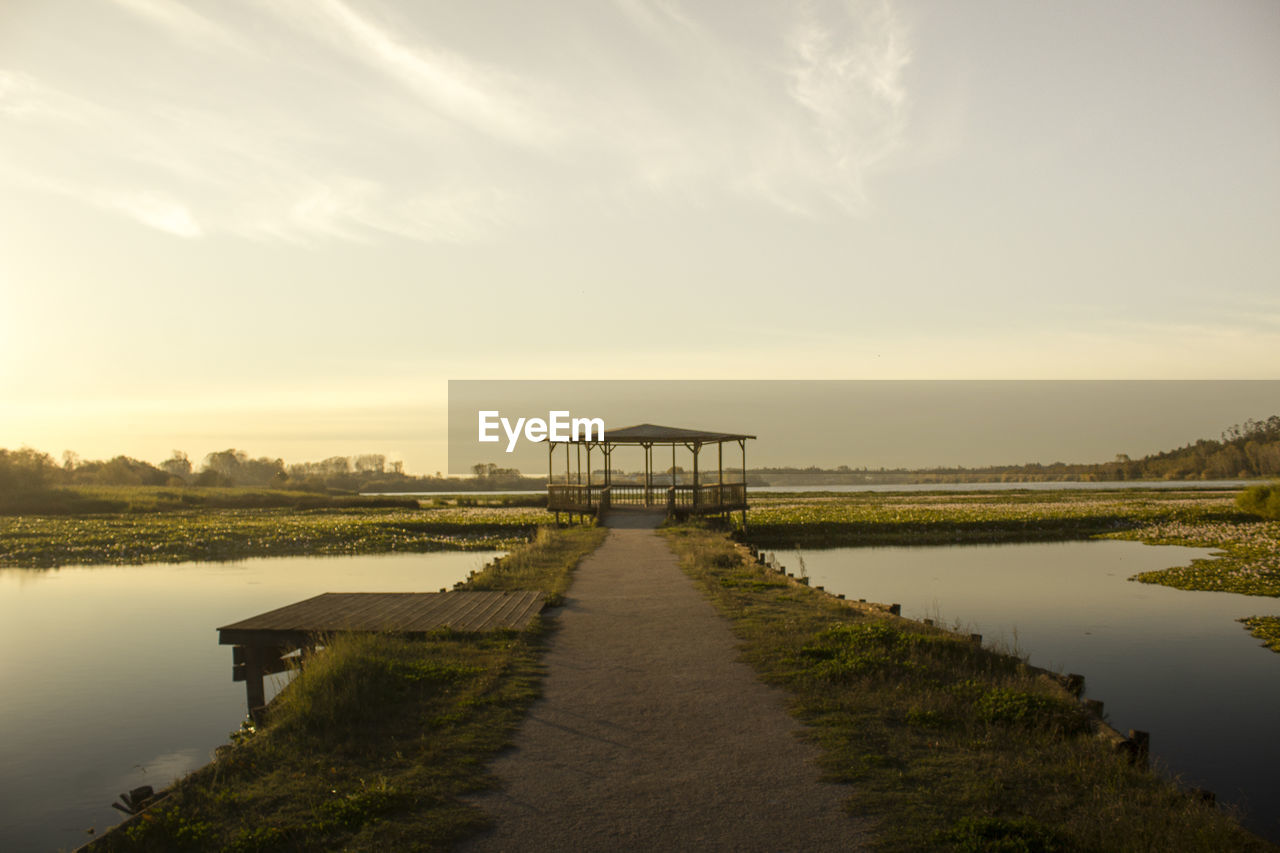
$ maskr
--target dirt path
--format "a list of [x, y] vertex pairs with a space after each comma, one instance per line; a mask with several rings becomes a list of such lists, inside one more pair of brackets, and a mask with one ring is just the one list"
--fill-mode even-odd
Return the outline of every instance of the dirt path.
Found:
[[516, 737], [516, 747], [493, 765], [504, 787], [473, 800], [496, 819], [496, 829], [461, 848], [468, 851], [562, 850], [847, 850], [859, 848], [863, 829], [840, 808], [847, 789], [817, 782], [816, 749], [796, 739], [799, 726], [785, 711], [783, 693], [762, 684], [739, 656], [730, 628], [682, 572], [665, 541], [649, 529], [612, 529], [604, 545], [580, 565], [547, 657], [545, 692]]

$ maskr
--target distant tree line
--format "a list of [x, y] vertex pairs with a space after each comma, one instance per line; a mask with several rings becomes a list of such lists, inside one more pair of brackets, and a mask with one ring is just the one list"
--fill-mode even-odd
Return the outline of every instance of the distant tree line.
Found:
[[64, 453], [61, 465], [46, 453], [27, 448], [16, 450], [0, 449], [0, 492], [27, 493], [68, 486], [174, 486], [260, 487], [321, 492], [385, 491], [389, 492], [539, 489], [545, 485], [545, 478], [523, 476], [517, 469], [504, 469], [492, 464], [476, 464], [471, 478], [405, 475], [401, 461], [388, 462], [383, 454], [336, 456], [316, 462], [286, 464], [282, 459], [266, 457], [253, 458], [243, 451], [232, 449], [208, 453], [197, 470], [185, 452], [175, 450], [170, 458], [157, 465], [121, 455], [108, 460], [86, 461], [73, 452]]
[[[519, 470], [482, 462], [472, 466], [471, 478], [405, 475], [401, 461], [390, 462], [381, 454], [330, 457], [321, 461], [287, 464], [278, 458], [252, 458], [242, 450], [228, 449], [207, 454], [198, 470], [182, 450], [157, 465], [125, 456], [89, 462], [68, 450], [60, 464], [47, 454], [28, 448], [16, 450], [0, 450], [0, 493], [21, 493], [75, 485], [149, 486], [246, 486], [326, 492], [435, 492], [535, 490], [546, 486], [544, 476], [525, 477]], [[1280, 476], [1280, 414], [1261, 421], [1251, 419], [1227, 429], [1218, 440], [1203, 439], [1187, 446], [1134, 460], [1123, 454], [1108, 462], [1079, 464], [1062, 462], [974, 468], [892, 469], [849, 468], [750, 468], [748, 482], [773, 485], [832, 484], [1166, 480], [1230, 479]], [[626, 475], [615, 471], [615, 479], [621, 483]]]
[[1247, 420], [1224, 431], [1218, 440], [1202, 439], [1177, 449], [1149, 455], [1136, 460], [1119, 453], [1113, 461], [1098, 463], [1073, 463], [1031, 464], [971, 468], [889, 469], [851, 468], [845, 464], [834, 469], [810, 468], [761, 468], [750, 471], [773, 485], [788, 485], [998, 482], [1177, 480], [1241, 479], [1280, 476], [1280, 415], [1274, 415], [1264, 420]]

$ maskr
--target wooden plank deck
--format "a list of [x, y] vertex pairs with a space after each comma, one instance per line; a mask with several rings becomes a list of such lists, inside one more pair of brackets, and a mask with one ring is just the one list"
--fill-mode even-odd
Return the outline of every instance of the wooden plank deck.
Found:
[[258, 720], [265, 702], [263, 676], [288, 668], [284, 658], [295, 649], [311, 649], [329, 633], [387, 633], [418, 638], [445, 627], [464, 632], [481, 632], [502, 629], [524, 630], [545, 605], [545, 594], [537, 591], [454, 591], [437, 593], [325, 593], [218, 628], [220, 645], [233, 645], [233, 680], [245, 682], [249, 712]]
[[325, 593], [218, 628], [220, 645], [285, 645], [296, 640], [305, 641], [317, 634], [341, 632], [386, 632], [404, 635], [420, 635], [445, 627], [468, 632], [501, 629], [524, 629], [543, 607], [545, 595], [535, 591], [452, 591], [441, 593]]

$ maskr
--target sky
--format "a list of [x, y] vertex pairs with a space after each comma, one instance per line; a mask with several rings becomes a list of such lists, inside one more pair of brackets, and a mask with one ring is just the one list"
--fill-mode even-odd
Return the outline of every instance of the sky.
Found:
[[[1089, 2], [690, 2], [631, 0], [521, 4], [482, 2], [4, 0], [0, 5], [0, 446], [161, 460], [178, 448], [195, 458], [227, 446], [292, 461], [375, 451], [422, 472], [444, 469], [448, 379], [1275, 379], [1280, 357], [1280, 5], [1269, 0]], [[1221, 426], [1278, 413], [1274, 400], [1259, 400], [1258, 411], [1224, 412]]]

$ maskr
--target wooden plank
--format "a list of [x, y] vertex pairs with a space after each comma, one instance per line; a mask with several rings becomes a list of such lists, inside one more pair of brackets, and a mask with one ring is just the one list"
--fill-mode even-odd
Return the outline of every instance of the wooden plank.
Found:
[[533, 591], [453, 591], [444, 593], [326, 593], [218, 628], [220, 644], [281, 646], [301, 642], [309, 635], [337, 632], [380, 632], [422, 634], [447, 626], [466, 631], [481, 631], [501, 628], [524, 629], [543, 604], [544, 594]]

